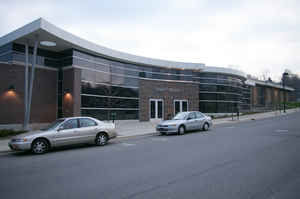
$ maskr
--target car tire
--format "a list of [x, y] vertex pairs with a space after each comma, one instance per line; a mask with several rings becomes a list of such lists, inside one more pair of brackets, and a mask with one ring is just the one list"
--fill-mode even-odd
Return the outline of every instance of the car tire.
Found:
[[49, 149], [49, 147], [50, 147], [48, 142], [46, 141], [48, 140], [42, 139], [37, 139], [35, 140], [34, 140], [33, 144], [32, 142], [31, 151], [35, 154], [42, 154], [46, 153]]
[[108, 141], [108, 137], [106, 133], [99, 133], [97, 136], [95, 141], [96, 145], [101, 146], [102, 146], [106, 145]]
[[202, 128], [203, 131], [207, 131], [209, 129], [209, 125], [206, 121], [206, 124], [205, 122]]
[[185, 128], [182, 124], [180, 127], [179, 125], [178, 131], [178, 135], [184, 135], [185, 133]]

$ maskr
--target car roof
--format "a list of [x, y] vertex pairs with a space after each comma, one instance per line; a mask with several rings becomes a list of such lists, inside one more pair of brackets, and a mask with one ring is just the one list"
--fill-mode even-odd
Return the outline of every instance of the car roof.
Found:
[[69, 119], [79, 119], [84, 118], [95, 119], [93, 120], [97, 119], [95, 118], [84, 116], [79, 116], [75, 117], [71, 117], [57, 118], [60, 119], [66, 119], [64, 120]]

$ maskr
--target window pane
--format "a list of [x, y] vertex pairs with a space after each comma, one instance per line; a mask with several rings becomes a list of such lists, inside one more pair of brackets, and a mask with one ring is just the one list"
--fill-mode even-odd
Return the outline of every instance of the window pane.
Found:
[[203, 118], [205, 116], [201, 113], [199, 112], [196, 112], [196, 117], [199, 118]]
[[215, 102], [200, 102], [199, 104], [199, 108], [201, 112], [206, 113], [216, 113], [217, 111], [217, 103]]
[[130, 99], [116, 98], [104, 97], [100, 97], [88, 96], [82, 95], [81, 98], [81, 105], [82, 107], [91, 108], [137, 108], [135, 109], [139, 108], [139, 100], [137, 99]]
[[190, 113], [188, 117], [191, 119], [196, 119], [196, 116], [194, 112], [192, 113]]
[[70, 120], [63, 124], [63, 129], [69, 129], [78, 128], [78, 124], [77, 119], [74, 119]]
[[175, 101], [175, 116], [179, 111], [180, 113], [180, 101]]
[[182, 101], [182, 110], [183, 112], [187, 111], [187, 101]]
[[162, 101], [158, 101], [158, 118], [162, 118], [163, 109], [162, 105]]
[[200, 93], [199, 95], [199, 99], [202, 100], [216, 100], [216, 94], [212, 93]]
[[84, 119], [79, 119], [80, 127], [84, 127], [95, 126], [98, 124], [96, 122], [92, 120], [87, 118], [82, 118]]
[[100, 110], [90, 110], [82, 109], [81, 111], [81, 115], [83, 116], [87, 116], [96, 118], [100, 120], [111, 120], [111, 116], [110, 118], [112, 112], [116, 113], [116, 120], [125, 120], [134, 119], [138, 119], [139, 111], [137, 110]]
[[155, 118], [155, 101], [150, 101], [150, 107], [151, 111], [150, 109], [151, 113], [149, 114], [151, 114], [151, 118]]

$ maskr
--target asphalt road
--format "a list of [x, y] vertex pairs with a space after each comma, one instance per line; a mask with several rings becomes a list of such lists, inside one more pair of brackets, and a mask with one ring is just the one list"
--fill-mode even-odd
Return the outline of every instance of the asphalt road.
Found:
[[110, 198], [116, 199], [121, 198], [176, 198], [180, 199], [187, 198], [219, 198], [242, 199], [253, 198], [273, 199], [282, 198], [286, 199], [295, 198], [300, 199], [300, 113], [294, 113], [289, 115], [255, 121], [219, 125], [207, 132], [198, 132], [187, 134], [183, 136], [151, 136], [112, 142], [105, 147], [85, 146], [56, 150], [44, 155], [33, 155], [29, 153], [12, 153], [0, 155], [0, 198], [49, 198], [53, 199], [64, 198], [95, 198], [99, 199]]

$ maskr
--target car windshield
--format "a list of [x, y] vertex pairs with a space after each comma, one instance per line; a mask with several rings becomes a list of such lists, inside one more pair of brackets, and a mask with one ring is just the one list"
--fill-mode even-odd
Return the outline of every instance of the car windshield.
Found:
[[41, 130], [45, 131], [54, 129], [55, 128], [59, 125], [64, 121], [66, 120], [64, 119], [57, 119], [57, 120], [45, 127], [41, 129]]
[[186, 118], [188, 114], [187, 112], [181, 112], [177, 114], [176, 114], [173, 119], [174, 120], [182, 120], [186, 119]]

